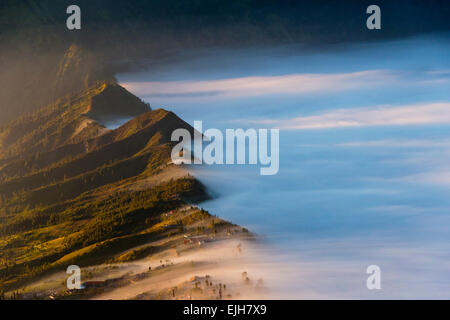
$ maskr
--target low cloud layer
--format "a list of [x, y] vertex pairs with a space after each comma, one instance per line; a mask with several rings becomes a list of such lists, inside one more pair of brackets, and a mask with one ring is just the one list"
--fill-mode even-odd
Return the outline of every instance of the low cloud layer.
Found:
[[302, 116], [285, 120], [270, 120], [252, 121], [255, 123], [266, 124], [275, 127], [293, 130], [316, 129], [322, 129], [348, 127], [387, 126], [412, 125], [445, 124], [450, 124], [450, 102], [439, 102], [435, 103], [429, 103], [413, 105], [395, 106], [379, 106], [364, 108], [339, 109], [312, 116]]
[[302, 94], [322, 92], [333, 92], [347, 90], [353, 90], [365, 87], [384, 84], [395, 81], [396, 76], [389, 71], [381, 70], [370, 70], [350, 73], [324, 74], [293, 74], [277, 76], [268, 76], [244, 77], [203, 81], [176, 81], [154, 82], [128, 82], [122, 84], [130, 91], [140, 96], [189, 97], [202, 97], [214, 95], [221, 95], [230, 97], [249, 96], [272, 94]]
[[360, 141], [347, 142], [333, 145], [333, 146], [344, 147], [372, 147], [376, 148], [380, 147], [385, 148], [450, 148], [450, 139], [431, 140], [431, 139], [388, 139], [384, 140]]

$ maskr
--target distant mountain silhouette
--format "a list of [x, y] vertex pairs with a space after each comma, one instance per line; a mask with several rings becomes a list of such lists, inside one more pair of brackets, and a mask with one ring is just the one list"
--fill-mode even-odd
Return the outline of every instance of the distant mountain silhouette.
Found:
[[66, 8], [73, 3], [68, 0], [3, 0], [0, 4], [0, 83], [0, 125], [14, 119], [20, 115], [51, 103], [61, 96], [85, 89], [98, 81], [110, 81], [119, 71], [134, 69], [141, 59], [158, 59], [172, 52], [207, 46], [240, 46], [294, 43], [314, 46], [341, 42], [370, 41], [409, 36], [423, 33], [450, 30], [450, 6], [447, 0], [420, 1], [416, 0], [381, 0], [376, 2], [382, 9], [382, 30], [371, 31], [366, 28], [366, 8], [373, 3], [368, 0], [297, 0], [203, 0], [197, 1], [161, 0], [80, 0], [76, 2], [82, 8], [82, 30], [69, 32], [66, 27]]

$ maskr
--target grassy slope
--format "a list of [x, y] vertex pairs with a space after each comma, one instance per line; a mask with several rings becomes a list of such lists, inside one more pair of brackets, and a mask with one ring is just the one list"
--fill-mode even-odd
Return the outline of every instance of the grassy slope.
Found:
[[[184, 206], [187, 200], [206, 198], [206, 193], [202, 185], [190, 176], [164, 181], [145, 188], [129, 188], [134, 185], [170, 169], [170, 154], [173, 144], [170, 140], [171, 132], [177, 128], [193, 129], [171, 112], [160, 109], [146, 112], [147, 106], [115, 83], [99, 83], [80, 94], [45, 108], [30, 116], [26, 116], [5, 126], [0, 133], [1, 146], [4, 155], [0, 163], [0, 284], [3, 289], [13, 289], [68, 262], [82, 265], [105, 262], [121, 251], [164, 237], [169, 231], [163, 228], [152, 228], [162, 222], [163, 213]], [[111, 104], [116, 108], [134, 106], [134, 112], [142, 114], [115, 130], [107, 130], [92, 119], [92, 114], [99, 118]], [[184, 226], [194, 222], [176, 221], [178, 227], [169, 232], [182, 232]], [[81, 132], [77, 126], [81, 121], [89, 121]]]

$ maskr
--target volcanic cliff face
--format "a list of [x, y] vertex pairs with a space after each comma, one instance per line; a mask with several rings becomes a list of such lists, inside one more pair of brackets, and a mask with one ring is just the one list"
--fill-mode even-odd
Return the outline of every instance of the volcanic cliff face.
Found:
[[[164, 232], [152, 232], [142, 237], [142, 232], [160, 221], [162, 213], [180, 207], [186, 199], [200, 199], [206, 195], [203, 186], [182, 170], [171, 164], [170, 154], [174, 143], [170, 140], [173, 129], [184, 128], [193, 132], [193, 128], [172, 113], [162, 109], [150, 110], [148, 105], [115, 83], [98, 83], [80, 93], [59, 99], [56, 103], [41, 109], [33, 114], [23, 116], [0, 129], [0, 286], [13, 287], [25, 278], [27, 279], [58, 266], [60, 259], [83, 263], [85, 256], [75, 253], [87, 246], [102, 246], [108, 243], [108, 251], [100, 255], [96, 253], [94, 262], [106, 261], [114, 253], [127, 248], [127, 244], [111, 245], [116, 239], [141, 234], [139, 242], [161, 237]], [[105, 128], [98, 120], [112, 115], [121, 116], [137, 116], [114, 131]]]
[[62, 96], [67, 99], [71, 96], [95, 86], [100, 82], [114, 83], [114, 77], [106, 71], [104, 60], [90, 51], [75, 44], [69, 46], [63, 45], [48, 45], [47, 49], [43, 51], [28, 47], [25, 42], [12, 49], [6, 50], [1, 49], [0, 60], [0, 83], [2, 90], [0, 90], [0, 125], [4, 125], [11, 121], [23, 115], [35, 112], [46, 105], [55, 105]]
[[108, 79], [105, 72], [103, 63], [96, 56], [86, 49], [82, 49], [79, 45], [73, 44], [68, 47], [68, 48], [59, 62], [56, 74], [56, 79], [53, 85], [54, 97], [59, 97], [86, 89], [87, 89], [93, 85], [99, 80], [104, 80]]

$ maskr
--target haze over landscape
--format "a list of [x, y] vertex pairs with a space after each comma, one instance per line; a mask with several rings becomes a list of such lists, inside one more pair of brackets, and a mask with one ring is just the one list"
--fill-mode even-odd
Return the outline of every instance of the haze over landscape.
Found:
[[[259, 176], [256, 167], [213, 166], [208, 168], [190, 167], [207, 187], [217, 192], [218, 197], [201, 205], [209, 210], [267, 236], [278, 245], [279, 254], [266, 255], [267, 264], [283, 261], [294, 270], [298, 270], [299, 278], [285, 280], [290, 289], [283, 297], [370, 298], [446, 297], [450, 283], [447, 254], [449, 249], [448, 208], [448, 149], [450, 97], [448, 88], [450, 79], [450, 44], [448, 34], [436, 34], [402, 40], [367, 44], [333, 45], [305, 52], [297, 46], [290, 46], [236, 50], [218, 49], [190, 52], [159, 66], [152, 66], [151, 71], [119, 75], [118, 79], [127, 89], [157, 106], [166, 106], [190, 122], [201, 119], [205, 128], [281, 128], [280, 172], [274, 177]], [[380, 265], [385, 278], [382, 293], [373, 293], [365, 288], [365, 269], [372, 264]]]
[[[382, 11], [382, 30], [369, 30], [366, 26], [368, 1], [214, 0], [189, 2], [149, 0], [81, 0], [82, 30], [67, 30], [65, 18], [69, 0], [5, 0], [0, 3], [0, 179], [0, 299], [43, 299], [62, 300], [85, 299], [189, 300], [194, 299], [449, 299], [450, 285], [449, 160], [450, 142], [450, 7], [446, 0], [418, 1], [378, 1]], [[176, 165], [173, 160], [173, 132], [181, 128], [194, 135], [194, 121], [203, 121], [203, 129], [280, 129], [279, 171], [274, 175], [262, 176], [258, 165]], [[382, 290], [367, 290], [367, 266], [379, 265], [382, 277]], [[67, 267], [79, 265], [82, 281], [74, 288], [68, 282]]]

